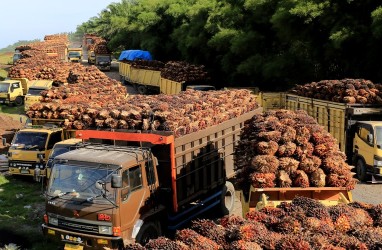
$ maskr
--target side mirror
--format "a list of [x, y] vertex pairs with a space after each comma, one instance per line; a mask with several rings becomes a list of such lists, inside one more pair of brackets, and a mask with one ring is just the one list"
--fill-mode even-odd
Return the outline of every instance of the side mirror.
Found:
[[368, 134], [367, 136], [367, 140], [369, 144], [373, 144], [373, 134]]
[[111, 187], [114, 188], [121, 188], [122, 186], [122, 177], [120, 175], [114, 174], [111, 177]]
[[2, 138], [2, 142], [3, 146], [6, 146], [7, 142], [6, 138]]

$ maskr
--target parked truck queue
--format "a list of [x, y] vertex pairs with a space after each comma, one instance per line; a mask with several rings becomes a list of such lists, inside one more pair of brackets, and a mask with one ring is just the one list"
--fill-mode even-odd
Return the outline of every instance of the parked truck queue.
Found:
[[[70, 91], [53, 87], [50, 93], [29, 106], [26, 112], [31, 121], [16, 133], [8, 153], [10, 175], [33, 175], [37, 181], [45, 180], [45, 212], [42, 225], [43, 235], [66, 249], [123, 249], [136, 244], [144, 245], [156, 238], [172, 236], [209, 211], [221, 217], [231, 215], [238, 192], [244, 219], [249, 214], [272, 208], [279, 209], [289, 206], [297, 196], [316, 201], [327, 208], [354, 203], [351, 191], [358, 181], [353, 176], [363, 181], [370, 179], [374, 183], [381, 174], [379, 143], [379, 106], [353, 105], [314, 99], [286, 93], [261, 93], [257, 96], [247, 89], [216, 90], [212, 87], [204, 92], [190, 86], [187, 91], [185, 81], [165, 79], [159, 70], [159, 75], [152, 74], [149, 82], [158, 81], [156, 85], [162, 94], [157, 96], [138, 95], [134, 96], [114, 95], [121, 89], [122, 83], [118, 82], [103, 86], [106, 93], [100, 100], [100, 89], [92, 86], [93, 93], [80, 92], [90, 75], [76, 75], [77, 79], [84, 79], [79, 88], [73, 83]], [[119, 62], [119, 70], [123, 81], [134, 78], [134, 68], [129, 63]], [[97, 43], [95, 36], [84, 36], [84, 45], [90, 46]], [[329, 159], [337, 159], [342, 164], [329, 164]], [[193, 85], [203, 89], [207, 84]]]

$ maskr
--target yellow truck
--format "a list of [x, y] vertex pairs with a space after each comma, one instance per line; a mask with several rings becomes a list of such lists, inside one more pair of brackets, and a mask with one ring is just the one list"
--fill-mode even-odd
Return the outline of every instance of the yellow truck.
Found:
[[14, 104], [17, 106], [21, 106], [24, 102], [24, 98], [28, 90], [31, 83], [27, 78], [13, 78], [8, 80], [0, 81], [0, 104], [6, 104], [10, 105]]
[[9, 173], [13, 175], [19, 175], [36, 177], [40, 178], [46, 176], [46, 171], [45, 169], [48, 158], [55, 144], [65, 139], [73, 137], [71, 131], [67, 131], [55, 124], [59, 121], [50, 122], [49, 120], [37, 119], [29, 123], [24, 128], [17, 131], [11, 143], [8, 153], [8, 157]]
[[215, 87], [211, 85], [188, 85], [184, 82], [178, 82], [167, 79], [161, 77], [161, 71], [157, 70], [152, 70], [137, 68], [134, 67], [128, 62], [119, 61], [119, 73], [122, 81], [126, 83], [127, 82], [133, 85], [136, 89], [138, 93], [143, 95], [150, 93], [176, 94], [187, 89], [202, 90], [202, 91], [211, 90], [215, 90]]
[[36, 80], [31, 82], [29, 89], [25, 97], [24, 106], [24, 110], [27, 111], [28, 111], [30, 106], [35, 103], [39, 102], [39, 98], [41, 97], [40, 92], [52, 88], [53, 84], [53, 81], [51, 80]]
[[139, 94], [146, 94], [152, 92], [159, 93], [160, 91], [161, 72], [158, 70], [154, 70], [142, 69], [133, 67], [130, 63], [126, 62], [119, 62], [119, 71], [121, 78], [125, 82], [132, 84], [136, 89]]
[[341, 151], [345, 152], [347, 157], [348, 163], [355, 166], [357, 177], [359, 180], [374, 183], [382, 183], [382, 106], [378, 105], [358, 104], [351, 104], [341, 103], [311, 98], [285, 93], [260, 93], [258, 99], [264, 111], [274, 109], [283, 108], [291, 110], [304, 110], [329, 132], [337, 139]]
[[81, 62], [82, 56], [82, 48], [68, 48], [68, 61], [71, 62]]

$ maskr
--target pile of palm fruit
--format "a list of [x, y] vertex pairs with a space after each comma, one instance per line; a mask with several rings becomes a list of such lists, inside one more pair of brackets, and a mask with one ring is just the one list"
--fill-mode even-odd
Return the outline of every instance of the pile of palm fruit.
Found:
[[99, 91], [100, 84], [93, 84], [86, 88], [79, 84], [75, 86], [69, 85], [42, 92], [43, 98], [40, 103], [33, 104], [26, 113], [30, 118], [63, 119], [63, 128], [70, 129], [103, 128], [172, 131], [178, 137], [195, 132], [239, 116], [258, 108], [256, 97], [247, 90], [196, 91], [192, 90], [184, 91], [176, 95], [133, 95], [123, 98], [118, 86], [110, 85], [107, 89], [105, 84], [103, 92]]
[[337, 80], [322, 80], [318, 82], [314, 82], [302, 85], [298, 85], [288, 92], [301, 96], [318, 99], [332, 101], [336, 102], [354, 104], [354, 103], [363, 104], [382, 104], [382, 84], [374, 84], [372, 81], [363, 79], [351, 79], [347, 79]]
[[336, 250], [359, 249], [382, 249], [382, 204], [377, 205], [355, 202], [347, 204], [339, 204], [327, 207], [318, 201], [304, 197], [296, 197], [289, 203], [284, 202], [277, 207], [265, 207], [261, 209], [248, 212], [245, 218], [234, 215], [228, 215], [215, 222], [208, 219], [201, 219], [193, 221], [190, 227], [176, 232], [174, 239], [163, 237], [152, 239], [144, 246], [137, 243], [129, 245], [127, 249], [168, 249], [189, 250], [194, 249], [249, 250], [265, 249], [276, 250], [306, 250], [311, 249], [315, 250], [330, 249]]
[[209, 80], [208, 74], [205, 70], [203, 65], [196, 65], [190, 64], [184, 61], [168, 61], [165, 65], [161, 70], [161, 77], [167, 79], [178, 82], [202, 82], [202, 83]]
[[349, 190], [353, 190], [357, 180], [353, 178], [354, 174], [350, 169], [354, 168], [346, 163], [346, 157], [344, 153], [340, 151], [338, 144], [335, 138], [316, 122], [314, 118], [308, 115], [302, 110], [297, 111], [283, 110], [276, 110], [268, 111], [262, 114], [257, 114], [247, 121], [242, 131], [240, 140], [235, 150], [235, 167], [237, 171], [237, 181], [239, 186], [245, 190], [251, 185], [256, 188], [289, 187], [345, 187]]

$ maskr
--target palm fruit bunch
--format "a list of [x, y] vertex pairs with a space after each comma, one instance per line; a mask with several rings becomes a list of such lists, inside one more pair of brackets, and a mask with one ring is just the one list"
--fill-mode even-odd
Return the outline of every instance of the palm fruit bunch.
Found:
[[352, 167], [346, 163], [346, 156], [340, 150], [336, 139], [314, 120], [315, 119], [302, 110], [294, 111], [280, 109], [268, 111], [262, 114], [257, 114], [247, 121], [243, 127], [240, 139], [234, 153], [237, 183], [240, 188], [248, 190], [251, 185], [256, 188], [288, 187], [345, 187], [349, 190], [354, 189], [357, 182], [352, 171]]
[[151, 239], [144, 247], [139, 244], [131, 244], [126, 248], [135, 250], [156, 249], [186, 250], [190, 249], [255, 250], [259, 249], [276, 250], [280, 249], [323, 250], [338, 250], [357, 249], [361, 250], [374, 249], [382, 249], [382, 227], [374, 223], [374, 218], [380, 220], [382, 204], [378, 205], [356, 202], [331, 206], [326, 206], [316, 200], [305, 197], [296, 197], [290, 202], [283, 202], [276, 207], [264, 207], [258, 210], [249, 211], [244, 218], [237, 215], [227, 215], [215, 221], [208, 219], [199, 219], [192, 221], [189, 228], [178, 230], [173, 238], [160, 237], [156, 239]]
[[222, 249], [224, 248], [211, 239], [210, 239], [199, 234], [193, 230], [191, 229], [183, 229], [176, 232], [175, 239], [185, 244], [186, 245], [191, 249], [197, 249], [216, 250]]
[[163, 250], [186, 250], [190, 249], [187, 245], [179, 241], [175, 241], [168, 239], [170, 238], [163, 237], [159, 237], [155, 239], [150, 239], [148, 243], [145, 244], [145, 249], [152, 250], [160, 249]]
[[236, 241], [232, 242], [229, 249], [232, 250], [249, 250], [247, 249], [256, 250], [262, 250], [263, 248], [258, 244], [254, 242], [241, 240]]
[[215, 223], [211, 220], [206, 219], [202, 219], [200, 220], [196, 220], [192, 221], [191, 229], [203, 236], [213, 240], [214, 241], [225, 248], [227, 247], [225, 247], [227, 243], [225, 239], [225, 236], [226, 232], [223, 226], [219, 225]]
[[295, 94], [301, 96], [318, 99], [331, 101], [336, 102], [354, 104], [354, 103], [367, 104], [382, 104], [382, 84], [374, 84], [372, 81], [363, 79], [353, 79], [347, 78], [340, 80], [324, 80], [317, 82], [308, 83], [303, 85], [297, 85], [289, 91], [291, 94]]

